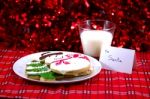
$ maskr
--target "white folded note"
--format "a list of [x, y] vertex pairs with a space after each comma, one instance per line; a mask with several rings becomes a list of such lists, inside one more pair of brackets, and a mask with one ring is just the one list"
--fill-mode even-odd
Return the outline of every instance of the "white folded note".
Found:
[[115, 71], [125, 73], [131, 74], [132, 73], [132, 69], [134, 64], [135, 56], [135, 50], [128, 49], [122, 48], [120, 48], [108, 46], [106, 48], [106, 46], [102, 48], [101, 51], [100, 57], [99, 61], [101, 62], [104, 69], [114, 70]]

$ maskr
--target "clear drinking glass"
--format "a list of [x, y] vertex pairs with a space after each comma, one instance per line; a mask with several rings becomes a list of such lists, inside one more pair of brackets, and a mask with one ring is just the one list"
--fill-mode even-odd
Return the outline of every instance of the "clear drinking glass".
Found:
[[109, 46], [111, 45], [114, 33], [116, 27], [114, 23], [107, 20], [86, 20], [79, 23], [79, 30], [82, 46], [84, 54], [86, 54], [97, 58], [101, 55], [100, 54], [102, 46]]

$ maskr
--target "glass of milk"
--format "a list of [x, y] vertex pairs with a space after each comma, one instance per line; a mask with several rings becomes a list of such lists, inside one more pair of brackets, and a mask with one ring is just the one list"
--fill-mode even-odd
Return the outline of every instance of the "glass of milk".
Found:
[[114, 32], [116, 27], [114, 23], [107, 20], [86, 20], [79, 23], [79, 30], [82, 46], [84, 54], [86, 54], [94, 57], [98, 57], [100, 56], [101, 48], [104, 46], [110, 46], [112, 42]]

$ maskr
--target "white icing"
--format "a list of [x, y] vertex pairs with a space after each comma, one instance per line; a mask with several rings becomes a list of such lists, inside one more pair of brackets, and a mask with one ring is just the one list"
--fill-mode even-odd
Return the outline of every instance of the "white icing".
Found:
[[48, 66], [44, 65], [42, 66], [36, 66], [38, 67], [31, 66], [27, 66], [26, 70], [38, 69], [43, 68]]
[[64, 73], [71, 71], [80, 70], [89, 66], [90, 66], [90, 63], [87, 57], [88, 56], [86, 56], [82, 54], [72, 54], [64, 53], [60, 55], [53, 55], [49, 57], [47, 57], [45, 58], [45, 62], [46, 64], [50, 64], [50, 68], [53, 70], [55, 70], [61, 72], [62, 74], [66, 74]]
[[38, 62], [30, 62], [26, 64], [28, 65], [33, 64], [37, 64], [41, 62], [36, 61]]
[[55, 59], [56, 55], [52, 55], [51, 57], [46, 57], [45, 59], [45, 63], [48, 64], [52, 63]]
[[36, 75], [49, 72], [52, 70], [48, 69], [47, 71], [36, 72], [32, 71], [27, 71], [26, 74], [31, 75]]
[[56, 62], [52, 63], [51, 64], [51, 69], [59, 71], [63, 74], [67, 73], [66, 72], [78, 70], [85, 68], [90, 65], [90, 62], [88, 60], [81, 58], [70, 58], [72, 59], [65, 60], [65, 62], [69, 62], [69, 64], [66, 64], [62, 63], [57, 65]]
[[51, 64], [53, 62], [58, 60], [67, 58], [66, 54], [63, 54], [59, 55], [53, 55], [49, 57], [46, 57], [45, 60], [46, 65], [47, 64]]

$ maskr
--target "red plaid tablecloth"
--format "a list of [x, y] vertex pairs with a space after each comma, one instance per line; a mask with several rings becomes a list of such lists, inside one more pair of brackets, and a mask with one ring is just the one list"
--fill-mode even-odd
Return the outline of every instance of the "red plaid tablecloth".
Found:
[[115, 72], [107, 70], [103, 70], [96, 76], [91, 79], [84, 81], [76, 83], [70, 84], [45, 84], [37, 83], [25, 80], [19, 77], [13, 72], [12, 67], [16, 60], [28, 54], [33, 53], [29, 51], [22, 51], [4, 50], [0, 50], [0, 97], [3, 98], [41, 98], [46, 99], [44, 98], [59, 99], [75, 99], [73, 98], [82, 99], [104, 99], [102, 98], [109, 99], [150, 99], [150, 52], [144, 53], [136, 53], [137, 61], [136, 67], [133, 69], [133, 73], [131, 74], [127, 74]]

